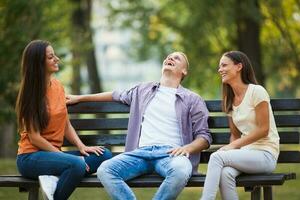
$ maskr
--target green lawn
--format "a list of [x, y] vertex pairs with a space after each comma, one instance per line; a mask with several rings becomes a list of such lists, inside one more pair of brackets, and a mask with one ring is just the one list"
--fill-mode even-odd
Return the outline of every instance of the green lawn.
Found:
[[[284, 164], [278, 166], [276, 171], [281, 172], [296, 172], [298, 179], [296, 180], [286, 182], [283, 186], [276, 186], [273, 188], [274, 192], [274, 198], [279, 200], [283, 199], [290, 200], [298, 200], [300, 197], [300, 164]], [[70, 200], [84, 200], [103, 199], [101, 200], [109, 199], [105, 192], [104, 192], [103, 188], [78, 188], [71, 196]], [[27, 193], [19, 193], [18, 188], [0, 188], [0, 200], [8, 200], [12, 199], [15, 200], [23, 200], [27, 199]], [[201, 193], [201, 189], [197, 188], [186, 188], [181, 194], [178, 199], [181, 200], [198, 200]], [[15, 160], [0, 160], [0, 174], [15, 174], [17, 170], [16, 171]], [[148, 200], [152, 197], [156, 190], [156, 188], [144, 188], [142, 189], [134, 189], [138, 199]], [[243, 188], [239, 188], [239, 194], [241, 200], [246, 200], [250, 199], [249, 193], [244, 192]], [[206, 165], [202, 165], [200, 170], [202, 172], [206, 171]], [[220, 199], [219, 197], [216, 199]]]

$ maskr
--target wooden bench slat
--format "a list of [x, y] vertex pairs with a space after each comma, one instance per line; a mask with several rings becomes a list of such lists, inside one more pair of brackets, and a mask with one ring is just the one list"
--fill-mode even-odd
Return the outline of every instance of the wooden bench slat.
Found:
[[20, 175], [1, 175], [0, 178], [0, 187], [22, 187], [26, 188], [31, 187], [37, 187], [39, 186], [38, 181], [30, 179], [23, 177]]
[[[285, 180], [296, 179], [296, 173], [289, 173], [285, 174], [281, 173], [274, 173], [272, 174], [257, 174], [247, 175], [243, 174], [237, 177], [237, 186], [244, 187], [248, 187], [260, 185], [260, 186], [267, 185], [282, 185]], [[28, 179], [23, 177], [19, 175], [1, 175], [0, 180], [0, 187], [22, 187], [26, 188], [33, 187], [38, 187], [39, 185], [37, 180]], [[157, 187], [161, 185], [163, 178], [156, 174], [152, 174], [148, 175], [144, 175], [131, 180], [127, 181], [127, 184], [132, 187]], [[78, 187], [103, 187], [102, 185], [95, 175], [84, 177]], [[188, 182], [187, 187], [203, 187], [205, 179], [205, 175], [199, 175], [193, 175]]]
[[256, 186], [259, 184], [260, 186], [277, 185], [281, 185], [287, 180], [296, 179], [296, 174], [294, 173], [282, 174], [284, 173], [275, 173], [271, 174], [254, 174], [248, 175], [250, 174], [244, 174], [237, 177], [237, 186], [241, 186], [246, 187]]
[[[300, 142], [300, 133], [296, 131], [279, 131], [280, 143], [281, 144], [299, 144]], [[211, 133], [213, 140], [213, 144], [218, 144], [216, 145], [223, 144], [227, 144], [229, 143], [230, 135], [228, 132], [224, 133], [224, 132], [220, 133]]]
[[[125, 145], [126, 132], [122, 134], [109, 134], [89, 135], [79, 135], [80, 139], [82, 140], [84, 144], [92, 145], [92, 146], [96, 145], [109, 146], [118, 146]], [[279, 132], [280, 138], [280, 143], [283, 144], [299, 144], [300, 138], [300, 133], [295, 131], [291, 131], [291, 132], [286, 131], [284, 132]], [[230, 134], [228, 133], [212, 133], [213, 143], [218, 145], [223, 144], [227, 144], [229, 141]], [[64, 146], [69, 146], [73, 145], [68, 142], [69, 141], [64, 141]]]
[[[280, 151], [279, 157], [278, 159], [278, 163], [300, 163], [300, 152], [298, 151]], [[201, 153], [200, 165], [201, 163], [205, 164], [208, 163], [210, 156], [214, 151], [209, 151], [209, 150]], [[120, 154], [122, 152], [113, 152], [113, 156]]]
[[[300, 115], [275, 115], [274, 118], [275, 118], [276, 126], [279, 127], [300, 127]], [[209, 126], [211, 129], [214, 128], [228, 128], [228, 120], [226, 116], [211, 116], [208, 121]]]
[[300, 115], [275, 115], [275, 120], [277, 128], [278, 127], [300, 127]]
[[71, 106], [68, 106], [68, 111], [70, 114], [79, 113], [88, 113], [92, 114], [97, 113], [128, 113], [130, 109], [129, 106], [123, 104], [118, 102], [80, 102], [82, 103], [75, 104]]
[[278, 163], [300, 163], [300, 152], [298, 151], [281, 151], [278, 159]]
[[270, 101], [273, 111], [299, 111], [300, 109], [300, 99], [271, 99], [271, 101]]
[[[83, 102], [70, 106], [68, 106], [68, 112], [71, 113], [128, 113], [130, 109], [129, 106], [122, 104], [118, 102]], [[271, 99], [271, 103], [273, 111], [295, 111], [300, 110], [300, 99]], [[210, 112], [222, 112], [221, 105], [221, 100], [206, 100], [205, 102]]]
[[[70, 119], [73, 126], [76, 130], [126, 130], [127, 128], [128, 122], [128, 118], [98, 118], [94, 119]], [[292, 116], [288, 115], [276, 115], [275, 118], [276, 123], [277, 127], [300, 127], [300, 115], [296, 115]], [[223, 116], [214, 116], [209, 118], [208, 123], [210, 128], [228, 128], [228, 122], [227, 117]]]
[[[300, 110], [300, 99], [271, 99], [271, 104], [273, 111], [295, 111]], [[221, 104], [221, 100], [208, 100], [206, 101], [205, 102], [207, 107], [210, 112], [222, 112]]]
[[[80, 138], [84, 144], [87, 144], [93, 146], [97, 145], [104, 146], [125, 146], [126, 134], [100, 134], [98, 135], [79, 135]], [[63, 146], [73, 146], [69, 142], [65, 140]]]
[[75, 130], [126, 130], [127, 128], [128, 122], [128, 118], [111, 118], [105, 119], [107, 118], [103, 119], [70, 119], [71, 123], [73, 126]]

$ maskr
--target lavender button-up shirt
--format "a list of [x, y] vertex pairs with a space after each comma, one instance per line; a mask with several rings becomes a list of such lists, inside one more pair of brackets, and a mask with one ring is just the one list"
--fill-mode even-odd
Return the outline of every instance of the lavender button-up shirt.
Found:
[[[212, 139], [207, 123], [209, 114], [205, 103], [200, 96], [181, 86], [179, 86], [177, 90], [176, 95], [175, 108], [177, 117], [179, 124], [179, 129], [182, 136], [183, 141], [184, 145], [191, 143], [194, 140], [199, 137], [204, 138], [210, 146]], [[145, 83], [138, 85], [134, 87], [129, 90], [120, 92], [115, 90], [113, 93], [113, 101], [119, 101], [130, 106], [130, 113], [128, 125], [128, 133], [126, 139], [125, 151], [131, 151], [139, 147], [138, 146], [141, 131], [141, 127], [143, 116], [148, 105], [155, 95], [159, 87], [159, 83]], [[200, 159], [200, 151], [199, 153], [191, 154], [189, 158], [192, 164], [193, 168], [193, 174], [197, 173], [198, 166]]]

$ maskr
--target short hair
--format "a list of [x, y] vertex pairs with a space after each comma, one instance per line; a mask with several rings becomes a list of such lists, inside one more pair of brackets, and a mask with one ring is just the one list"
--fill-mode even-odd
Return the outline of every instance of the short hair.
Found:
[[[188, 72], [189, 66], [189, 62], [187, 57], [185, 53], [178, 51], [173, 53], [178, 53], [183, 56], [186, 62], [186, 69]], [[183, 75], [181, 81], [182, 83], [183, 79], [184, 81], [185, 75]]]
[[181, 52], [176, 52], [180, 54], [184, 57], [184, 58], [186, 62], [186, 66], [188, 70], [189, 67], [189, 62], [187, 57], [185, 53]]

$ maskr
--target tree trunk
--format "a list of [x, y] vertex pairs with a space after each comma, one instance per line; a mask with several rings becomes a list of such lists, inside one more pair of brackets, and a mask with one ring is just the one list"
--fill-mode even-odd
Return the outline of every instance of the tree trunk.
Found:
[[75, 94], [80, 94], [81, 92], [80, 88], [81, 86], [81, 77], [80, 70], [83, 58], [82, 51], [83, 51], [82, 46], [83, 34], [81, 28], [83, 23], [83, 13], [80, 6], [80, 1], [76, 0], [71, 0], [72, 4], [75, 5], [74, 8], [72, 15], [72, 32], [71, 36], [72, 40], [72, 47], [71, 51], [73, 56], [72, 61], [73, 72], [72, 75], [72, 93]]
[[[77, 62], [78, 59], [74, 58], [73, 58], [72, 65], [72, 78], [71, 89], [73, 94], [81, 94], [81, 88], [80, 90], [81, 84], [80, 67], [80, 63]], [[73, 57], [76, 57], [80, 55], [74, 48], [72, 51]]]
[[3, 158], [14, 158], [16, 157], [16, 153], [15, 136], [16, 135], [15, 124], [12, 122], [6, 122], [6, 124], [2, 124], [0, 127], [0, 157]]
[[89, 77], [90, 83], [89, 83], [91, 91], [91, 93], [98, 93], [103, 91], [101, 84], [100, 78], [98, 72], [95, 55], [94, 49], [90, 49], [87, 53], [87, 64]]
[[97, 93], [102, 91], [101, 83], [97, 67], [94, 48], [90, 23], [91, 10], [92, 6], [91, 0], [71, 0], [75, 8], [73, 12], [72, 19], [73, 29], [74, 29], [72, 37], [73, 43], [73, 50], [72, 48], [73, 56], [73, 73], [72, 92], [79, 94], [80, 88], [80, 66], [86, 66], [87, 68], [90, 91], [92, 93]]
[[236, 13], [237, 35], [237, 45], [240, 51], [244, 52], [250, 59], [256, 75], [256, 77], [259, 83], [260, 84], [264, 85], [265, 81], [265, 76], [263, 70], [261, 58], [260, 37], [259, 39], [260, 33], [260, 25], [261, 17], [259, 7], [258, 0], [243, 0], [245, 1], [236, 0]]
[[85, 14], [86, 26], [84, 26], [84, 32], [88, 33], [87, 34], [86, 42], [92, 45], [89, 45], [87, 50], [86, 57], [86, 61], [89, 77], [90, 83], [89, 83], [91, 91], [91, 93], [97, 93], [102, 92], [102, 88], [100, 79], [97, 66], [96, 60], [93, 40], [92, 35], [92, 29], [90, 25], [90, 20], [92, 7], [91, 0], [86, 0], [87, 5], [85, 9]]

